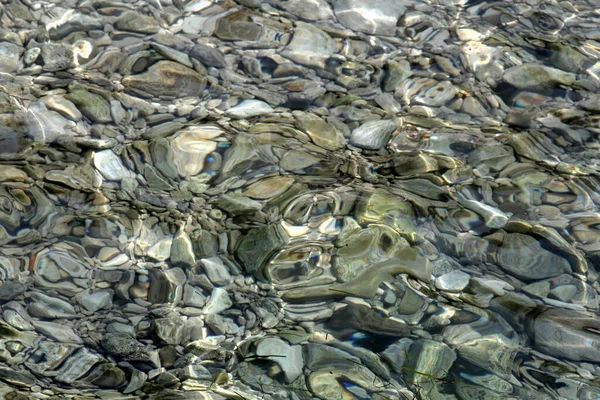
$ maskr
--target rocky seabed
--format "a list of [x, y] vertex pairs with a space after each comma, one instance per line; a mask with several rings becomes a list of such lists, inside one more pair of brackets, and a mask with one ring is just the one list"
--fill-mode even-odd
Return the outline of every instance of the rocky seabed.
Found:
[[437, 399], [591, 400], [600, 398], [600, 211], [600, 1], [359, 0], [0, 0], [0, 397], [8, 400], [49, 399], [380, 400]]

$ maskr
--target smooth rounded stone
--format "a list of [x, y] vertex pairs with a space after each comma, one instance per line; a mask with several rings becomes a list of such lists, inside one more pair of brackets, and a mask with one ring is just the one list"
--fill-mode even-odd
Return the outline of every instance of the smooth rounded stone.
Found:
[[196, 44], [190, 51], [189, 55], [199, 60], [204, 65], [208, 67], [225, 68], [227, 65], [224, 55], [216, 48], [200, 44]]
[[23, 58], [25, 65], [30, 65], [34, 63], [38, 58], [41, 53], [41, 48], [37, 47], [32, 47], [25, 51], [24, 58]]
[[156, 19], [139, 13], [140, 12], [127, 12], [120, 16], [115, 23], [115, 28], [122, 30], [135, 32], [139, 33], [148, 34], [157, 33], [160, 27]]
[[562, 274], [571, 272], [571, 267], [569, 263], [566, 259], [547, 250], [542, 247], [538, 240], [530, 236], [518, 233], [513, 233], [505, 235], [502, 246], [498, 251], [498, 262], [501, 267], [518, 278], [535, 280], [549, 278], [558, 276]]
[[[431, 107], [439, 107], [444, 105], [454, 98], [456, 96], [457, 90], [455, 86], [451, 82], [445, 81], [437, 82], [437, 81], [425, 78], [427, 79], [418, 82], [421, 86], [417, 86], [419, 92], [411, 99], [416, 103]], [[411, 81], [407, 81], [404, 86], [406, 87], [408, 93], [412, 84]]]
[[112, 293], [105, 291], [93, 293], [82, 298], [80, 302], [88, 311], [92, 312], [96, 312], [102, 309], [106, 308], [110, 308], [112, 305]]
[[32, 303], [27, 308], [28, 312], [35, 317], [52, 319], [61, 318], [67, 318], [74, 317], [76, 314], [75, 310], [71, 304], [60, 299], [51, 297], [41, 293], [29, 293], [26, 295]]
[[19, 303], [15, 301], [11, 301], [5, 305], [2, 312], [2, 318], [9, 324], [15, 328], [21, 330], [32, 330], [35, 328], [30, 324], [31, 318], [24, 307]]
[[124, 371], [113, 364], [105, 363], [107, 364], [100, 364], [90, 371], [87, 379], [97, 386], [105, 388], [117, 388], [121, 386], [128, 381]]
[[7, 42], [0, 42], [0, 72], [7, 73], [11, 73], [17, 71], [19, 68], [19, 58], [23, 51], [21, 47], [13, 43]]
[[76, 133], [71, 129], [67, 129], [72, 123], [57, 112], [49, 110], [42, 102], [34, 102], [28, 107], [25, 119], [25, 132], [35, 141], [51, 143], [64, 136], [72, 136]]
[[393, 132], [399, 127], [397, 121], [393, 120], [376, 120], [374, 121], [369, 121], [354, 129], [351, 135], [350, 142], [353, 145], [360, 148], [371, 150], [378, 150], [383, 148], [391, 138]]
[[129, 355], [137, 351], [140, 347], [140, 343], [132, 336], [126, 333], [107, 333], [102, 340], [101, 345], [109, 354], [113, 354], [118, 356], [122, 356]]
[[318, 158], [309, 153], [297, 150], [290, 150], [283, 154], [281, 158], [280, 164], [281, 168], [287, 171], [298, 171], [320, 163], [321, 159]]
[[206, 78], [192, 69], [171, 61], [160, 61], [150, 67], [147, 72], [136, 75], [126, 76], [122, 82], [127, 92], [142, 97], [174, 96], [175, 97], [200, 96], [206, 87]]
[[167, 161], [176, 167], [178, 174], [182, 177], [188, 177], [197, 175], [203, 171], [205, 167], [212, 167], [218, 163], [216, 156], [210, 156], [217, 148], [218, 143], [214, 139], [222, 135], [223, 131], [219, 127], [208, 125], [187, 128], [180, 132], [170, 139], [170, 146], [173, 152], [168, 154]]
[[404, 14], [406, 8], [398, 2], [393, 0], [335, 0], [333, 4], [334, 12], [339, 22], [347, 28], [369, 34], [388, 36], [395, 36], [398, 19]]
[[175, 235], [172, 241], [170, 252], [170, 260], [172, 265], [182, 265], [186, 267], [193, 267], [196, 263], [195, 255], [194, 254], [191, 240], [189, 236], [182, 227]]
[[328, 123], [319, 117], [309, 113], [294, 113], [299, 128], [308, 134], [312, 141], [317, 145], [324, 148], [324, 149], [334, 151], [344, 147], [345, 141], [343, 134], [334, 126]]
[[438, 289], [448, 291], [459, 292], [463, 290], [469, 283], [470, 275], [464, 272], [459, 270], [455, 270], [439, 277], [435, 281], [435, 285]]
[[285, 374], [286, 382], [290, 383], [296, 380], [302, 374], [304, 362], [303, 363], [302, 346], [298, 345], [290, 346], [282, 340], [276, 337], [267, 337], [260, 340], [256, 346], [256, 355], [260, 357], [265, 357], [277, 363], [281, 368]]
[[121, 323], [119, 322], [112, 322], [108, 324], [107, 323], [106, 329], [107, 333], [116, 334], [126, 334], [132, 337], [135, 337], [136, 333], [134, 327], [130, 325]]
[[208, 301], [202, 311], [205, 314], [218, 314], [232, 307], [233, 303], [226, 289], [220, 288], [214, 288], [210, 296]]
[[201, 263], [205, 272], [212, 283], [219, 286], [224, 286], [230, 283], [232, 278], [227, 268], [219, 257], [212, 257], [207, 259], [201, 259]]
[[63, 96], [55, 95], [53, 96], [44, 96], [41, 100], [46, 106], [50, 110], [56, 111], [68, 118], [76, 122], [80, 121], [82, 117], [82, 114], [72, 101], [66, 100]]
[[81, 112], [89, 119], [94, 122], [103, 123], [111, 123], [112, 119], [109, 102], [105, 98], [98, 94], [82, 89], [77, 89], [64, 96], [76, 105]]
[[8, 280], [0, 283], [0, 300], [5, 301], [10, 301], [26, 292], [28, 288], [24, 283], [14, 280]]
[[249, 100], [245, 100], [236, 106], [229, 109], [225, 113], [225, 115], [232, 118], [249, 118], [262, 115], [267, 114], [273, 111], [273, 108], [265, 102], [258, 100], [251, 99]]
[[28, 177], [27, 173], [20, 169], [12, 166], [4, 165], [0, 172], [0, 182], [9, 181], [22, 181], [20, 182], [26, 181]]
[[70, 327], [56, 323], [40, 321], [31, 321], [36, 330], [49, 338], [59, 342], [79, 344], [83, 344], [83, 341]]
[[95, 152], [93, 161], [96, 168], [102, 175], [105, 179], [109, 180], [120, 181], [129, 178], [131, 175], [130, 171], [125, 167], [121, 159], [111, 150], [104, 150], [96, 153]]
[[533, 324], [533, 336], [535, 348], [549, 355], [574, 361], [583, 361], [598, 362], [600, 358], [600, 324], [596, 315], [588, 312], [559, 309], [553, 309], [544, 312], [536, 318]]
[[185, 322], [180, 318], [163, 318], [154, 320], [153, 325], [153, 330], [156, 337], [163, 342], [167, 344], [174, 345], [179, 345], [182, 341], [184, 337]]
[[296, 63], [304, 66], [325, 69], [327, 61], [332, 56], [336, 49], [336, 44], [330, 35], [313, 25], [297, 21], [293, 36], [282, 52], [281, 55], [291, 60]]
[[399, 314], [404, 315], [412, 315], [422, 310], [427, 303], [423, 297], [411, 289], [407, 289], [404, 294], [397, 308]]
[[571, 86], [576, 80], [576, 74], [565, 72], [558, 69], [536, 64], [524, 64], [522, 65], [513, 67], [505, 71], [503, 77], [503, 81], [514, 86], [519, 89], [523, 90], [540, 91], [551, 89], [559, 85]]

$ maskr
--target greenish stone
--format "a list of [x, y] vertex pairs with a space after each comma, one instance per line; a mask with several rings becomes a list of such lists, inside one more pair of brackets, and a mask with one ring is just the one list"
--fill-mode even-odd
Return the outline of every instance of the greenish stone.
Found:
[[70, 93], [65, 96], [68, 100], [72, 101], [83, 114], [89, 119], [94, 122], [103, 123], [109, 123], [113, 121], [110, 112], [110, 104], [105, 98], [100, 95], [82, 89], [78, 89]]

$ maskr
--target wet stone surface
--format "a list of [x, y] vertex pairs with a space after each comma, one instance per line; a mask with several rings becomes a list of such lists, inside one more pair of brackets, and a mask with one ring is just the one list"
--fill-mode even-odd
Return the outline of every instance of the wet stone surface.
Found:
[[230, 399], [274, 400], [391, 399], [600, 399], [599, 273], [600, 261], [600, 59], [598, 3], [590, 0], [498, 3], [481, 1], [299, 0], [5, 1], [0, 1], [0, 397], [8, 399]]

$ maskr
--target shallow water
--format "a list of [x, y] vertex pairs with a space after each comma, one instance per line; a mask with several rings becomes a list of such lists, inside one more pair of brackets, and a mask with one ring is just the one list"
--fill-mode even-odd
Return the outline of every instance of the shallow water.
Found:
[[53, 398], [101, 399], [600, 399], [600, 335], [598, 266], [600, 262], [599, 164], [600, 102], [600, 2], [596, 1], [223, 0], [73, 1], [4, 0], [0, 6], [0, 392], [5, 399]]

